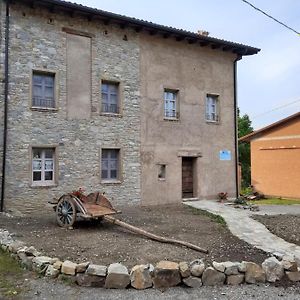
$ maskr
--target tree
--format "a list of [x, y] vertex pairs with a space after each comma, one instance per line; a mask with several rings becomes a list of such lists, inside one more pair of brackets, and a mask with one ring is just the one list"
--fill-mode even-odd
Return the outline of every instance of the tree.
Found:
[[[250, 143], [248, 142], [239, 142], [238, 146], [239, 156], [239, 162], [241, 163], [242, 175], [242, 183], [241, 181], [242, 188], [248, 187], [251, 183], [251, 169], [250, 148]], [[240, 116], [240, 112], [238, 108], [238, 136], [239, 138], [244, 136], [252, 132], [253, 132], [252, 122], [247, 114]]]

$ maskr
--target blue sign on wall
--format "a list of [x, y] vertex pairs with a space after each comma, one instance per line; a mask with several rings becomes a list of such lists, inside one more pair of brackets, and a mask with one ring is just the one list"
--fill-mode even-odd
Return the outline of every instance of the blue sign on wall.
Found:
[[221, 150], [219, 153], [219, 159], [223, 161], [230, 161], [231, 159], [231, 151], [227, 150]]

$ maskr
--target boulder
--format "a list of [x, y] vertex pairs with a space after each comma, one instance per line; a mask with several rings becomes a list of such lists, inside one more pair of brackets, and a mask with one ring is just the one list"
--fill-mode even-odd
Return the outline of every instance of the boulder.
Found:
[[53, 259], [49, 257], [45, 256], [37, 256], [39, 257], [34, 257], [32, 260], [32, 264], [33, 270], [37, 271], [38, 272], [44, 274], [46, 270], [49, 264], [50, 265], [53, 261]]
[[247, 262], [244, 261], [238, 265], [238, 271], [241, 273], [245, 273], [247, 268]]
[[248, 283], [252, 284], [257, 283], [264, 283], [266, 280], [266, 275], [264, 271], [260, 266], [255, 263], [251, 262], [242, 262], [244, 263], [246, 268], [245, 277], [245, 282]]
[[183, 278], [183, 280], [182, 280], [185, 285], [192, 288], [197, 288], [202, 286], [202, 282], [201, 278], [192, 276], [188, 276], [190, 277]]
[[238, 275], [239, 273], [239, 269], [240, 263], [238, 262], [232, 262], [226, 261], [228, 262], [224, 262], [225, 270], [225, 274], [229, 276], [230, 275]]
[[27, 256], [32, 256], [36, 257], [41, 255], [42, 254], [38, 251], [32, 246], [31, 246], [27, 248], [26, 248], [25, 252]]
[[266, 276], [266, 280], [269, 282], [274, 282], [280, 280], [284, 275], [284, 269], [281, 263], [274, 257], [269, 257], [262, 263], [262, 267], [265, 272]]
[[225, 271], [225, 265], [222, 263], [220, 263], [213, 261], [212, 266], [213, 264], [213, 266], [217, 271], [222, 272], [224, 273]]
[[76, 273], [84, 273], [87, 269], [89, 265], [89, 262], [85, 262], [83, 263], [77, 264], [76, 269]]
[[24, 248], [24, 244], [25, 246], [24, 242], [18, 241], [14, 241], [8, 245], [8, 250], [13, 253], [18, 253], [16, 252], [22, 248]]
[[91, 264], [90, 263], [86, 270], [86, 274], [91, 275], [100, 276], [105, 277], [107, 273], [107, 268], [106, 266]]
[[84, 274], [80, 273], [76, 275], [76, 282], [79, 286], [88, 287], [104, 287], [106, 278], [105, 276], [99, 276]]
[[189, 277], [191, 274], [191, 272], [189, 266], [187, 262], [180, 262], [179, 265], [179, 269], [180, 273], [183, 278]]
[[54, 268], [58, 270], [61, 270], [61, 267], [63, 262], [58, 260], [59, 261], [56, 261], [53, 265]]
[[218, 285], [223, 285], [225, 281], [226, 277], [225, 274], [216, 270], [212, 267], [209, 267], [205, 269], [203, 273], [202, 278], [203, 285], [211, 286]]
[[51, 265], [48, 265], [47, 270], [46, 269], [45, 275], [46, 277], [55, 278], [60, 274], [60, 271], [57, 269], [53, 267], [55, 266]]
[[63, 262], [61, 268], [61, 273], [67, 275], [74, 275], [76, 274], [76, 270], [77, 264], [67, 260]]
[[227, 276], [227, 280], [226, 281], [228, 285], [238, 285], [243, 283], [244, 281], [244, 280], [245, 275], [244, 274], [241, 274], [237, 275], [231, 275]]
[[190, 267], [191, 275], [197, 277], [201, 277], [206, 267], [203, 259], [198, 259], [196, 260], [195, 260], [190, 263]]
[[178, 285], [181, 281], [180, 273], [179, 268], [179, 264], [174, 262], [168, 261], [160, 261], [156, 266], [153, 273], [153, 283], [155, 288], [165, 288], [172, 287]]
[[291, 272], [287, 271], [286, 274], [289, 280], [295, 282], [296, 282], [300, 281], [300, 273], [299, 271], [293, 272]]
[[126, 288], [129, 285], [130, 281], [130, 276], [129, 276], [127, 267], [126, 267], [120, 263], [112, 263], [108, 268], [107, 275], [105, 283], [105, 288], [109, 288], [122, 289]]
[[137, 265], [133, 267], [130, 273], [131, 286], [135, 288], [136, 289], [140, 290], [152, 287], [152, 282], [151, 273], [153, 270], [154, 269], [153, 266], [148, 264], [149, 265]]
[[298, 271], [298, 267], [297, 262], [296, 262], [294, 257], [288, 256], [284, 256], [282, 259], [281, 263], [284, 269], [284, 270], [292, 272], [296, 272]]
[[23, 252], [18, 252], [18, 254], [17, 254], [21, 262], [21, 265], [27, 269], [28, 270], [32, 270], [32, 263], [33, 257], [29, 257]]

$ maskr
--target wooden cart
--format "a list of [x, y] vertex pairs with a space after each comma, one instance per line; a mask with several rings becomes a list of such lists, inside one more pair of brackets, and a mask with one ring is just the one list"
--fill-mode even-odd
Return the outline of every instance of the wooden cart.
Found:
[[98, 192], [89, 194], [87, 197], [81, 191], [77, 191], [72, 193], [62, 195], [59, 199], [54, 201], [50, 202], [53, 206], [54, 211], [56, 212], [56, 220], [59, 226], [68, 228], [73, 226], [78, 218], [89, 219], [102, 219], [106, 215], [111, 215], [116, 214], [121, 212], [116, 210], [115, 210], [107, 198], [102, 194]]
[[99, 192], [92, 193], [87, 196], [83, 194], [83, 192], [80, 188], [79, 190], [71, 193], [62, 195], [58, 200], [55, 199], [49, 203], [53, 205], [53, 208], [56, 213], [56, 220], [59, 226], [66, 228], [72, 227], [77, 218], [92, 219], [104, 219], [104, 220], [122, 227], [130, 231], [147, 237], [153, 240], [165, 243], [171, 243], [187, 247], [200, 252], [208, 253], [208, 251], [196, 245], [186, 242], [156, 235], [110, 216], [121, 212], [113, 208], [112, 204], [110, 202], [104, 195]]

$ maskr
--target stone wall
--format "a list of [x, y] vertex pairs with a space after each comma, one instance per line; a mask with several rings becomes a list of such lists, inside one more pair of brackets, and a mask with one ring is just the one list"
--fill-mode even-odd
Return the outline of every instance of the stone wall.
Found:
[[3, 147], [3, 141], [4, 109], [4, 86], [3, 82], [4, 78], [4, 51], [5, 39], [4, 41], [5, 33], [5, 6], [3, 1], [0, 1], [0, 194], [1, 196], [2, 188], [2, 177]]
[[[33, 211], [44, 207], [48, 200], [83, 186], [88, 192], [99, 190], [106, 193], [113, 203], [129, 205], [140, 201], [140, 126], [139, 83], [139, 55], [138, 34], [129, 28], [125, 31], [114, 25], [105, 25], [98, 21], [89, 21], [78, 16], [73, 17], [59, 12], [52, 13], [47, 10], [31, 8], [20, 4], [13, 4], [11, 8], [10, 55], [11, 74], [10, 79], [10, 97], [8, 121], [8, 138], [6, 196], [6, 208], [24, 211]], [[66, 33], [61, 29], [65, 27], [86, 32], [93, 36], [91, 48], [92, 66], [91, 76], [92, 80], [91, 115], [89, 119], [67, 120], [66, 51]], [[33, 69], [50, 70], [56, 72], [59, 87], [58, 111], [38, 111], [30, 109], [30, 77]], [[31, 187], [30, 146], [53, 145], [57, 146], [58, 166], [59, 173], [57, 186], [48, 187]], [[100, 86], [101, 78], [119, 81], [123, 91], [123, 114], [119, 117], [111, 117], [100, 115]], [[102, 184], [100, 178], [100, 149], [104, 147], [117, 147], [122, 149], [122, 183]]]

